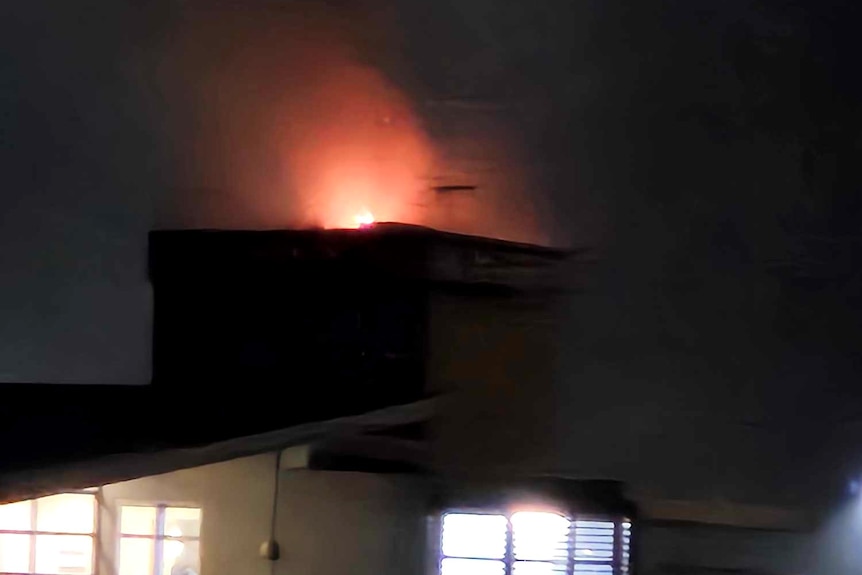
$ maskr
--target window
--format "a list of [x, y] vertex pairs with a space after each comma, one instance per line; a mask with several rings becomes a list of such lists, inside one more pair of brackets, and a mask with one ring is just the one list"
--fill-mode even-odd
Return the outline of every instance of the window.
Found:
[[94, 544], [96, 509], [96, 499], [94, 493], [65, 493], [32, 500], [0, 505], [0, 574], [91, 575], [94, 571]]
[[121, 507], [120, 530], [120, 546], [119, 575], [197, 575], [200, 571], [200, 542], [201, 510], [196, 508], [160, 506], [125, 506]]
[[443, 515], [441, 527], [439, 575], [584, 575], [593, 574], [626, 575], [630, 574], [631, 522], [597, 518], [572, 519], [558, 513], [522, 511], [509, 514], [472, 513], [450, 512]]

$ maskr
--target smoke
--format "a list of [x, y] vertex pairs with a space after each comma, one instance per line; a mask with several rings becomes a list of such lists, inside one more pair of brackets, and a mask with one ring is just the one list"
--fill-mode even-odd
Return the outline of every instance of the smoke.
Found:
[[377, 221], [397, 221], [461, 232], [535, 241], [536, 237], [524, 196], [513, 204], [514, 187], [524, 188], [514, 162], [497, 158], [496, 173], [479, 178], [481, 187], [473, 192], [441, 193], [434, 188], [442, 183], [476, 184], [476, 174], [461, 174], [459, 141], [470, 141], [469, 154], [477, 149], [508, 154], [510, 136], [483, 129], [451, 137], [438, 131], [431, 139], [426, 124], [440, 121], [440, 111], [428, 109], [429, 98], [406, 93], [388, 71], [410, 67], [409, 57], [390, 46], [403, 30], [363, 9], [296, 1], [284, 4], [259, 3], [256, 9], [186, 5], [173, 21], [158, 63], [168, 114], [165, 124], [177, 182], [158, 203], [156, 225], [161, 227], [277, 228], [288, 227], [353, 227], [355, 215], [369, 210]]
[[352, 43], [352, 34], [344, 12], [314, 4], [294, 3], [289, 10], [269, 6], [256, 9], [188, 8], [184, 18], [177, 18], [164, 51], [165, 100], [173, 106], [169, 122], [174, 157], [179, 159], [179, 185], [171, 191], [158, 215], [158, 225], [190, 227], [348, 227], [357, 211], [370, 210], [378, 220], [416, 221], [414, 210], [432, 159], [432, 149], [408, 101], [380, 72], [364, 64]]

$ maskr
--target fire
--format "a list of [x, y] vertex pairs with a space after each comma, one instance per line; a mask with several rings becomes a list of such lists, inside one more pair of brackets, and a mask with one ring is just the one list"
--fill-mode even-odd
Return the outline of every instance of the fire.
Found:
[[372, 226], [375, 222], [375, 218], [371, 212], [367, 210], [363, 210], [354, 215], [354, 222], [357, 228], [364, 228]]

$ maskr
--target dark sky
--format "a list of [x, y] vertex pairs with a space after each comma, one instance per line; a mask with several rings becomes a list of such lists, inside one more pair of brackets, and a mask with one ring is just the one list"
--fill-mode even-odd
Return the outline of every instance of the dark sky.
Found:
[[[318, 133], [357, 139], [349, 150], [372, 148], [383, 181], [423, 181], [409, 201], [422, 207], [417, 221], [467, 231], [594, 248], [601, 262], [585, 298], [574, 302], [561, 372], [565, 399], [579, 381], [652, 382], [633, 396], [640, 416], [619, 405], [612, 414], [642, 427], [645, 447], [662, 444], [668, 426], [656, 424], [661, 413], [708, 415], [781, 433], [790, 418], [807, 422], [853, 418], [858, 411], [860, 316], [858, 155], [862, 122], [857, 66], [859, 9], [849, 2], [767, 2], [459, 1], [273, 2], [53, 2], [5, 3], [0, 14], [3, 177], [0, 205], [0, 381], [147, 383], [152, 299], [145, 270], [146, 231], [157, 226], [268, 227], [303, 224], [314, 210], [301, 190], [317, 186], [315, 170], [298, 177], [294, 159], [319, 145]], [[395, 140], [368, 135], [378, 128], [344, 131], [343, 108], [400, 130]], [[435, 182], [477, 185], [474, 195], [461, 199], [441, 199], [427, 189]], [[611, 404], [615, 386], [590, 392]], [[793, 438], [803, 444], [810, 433], [801, 430]]]

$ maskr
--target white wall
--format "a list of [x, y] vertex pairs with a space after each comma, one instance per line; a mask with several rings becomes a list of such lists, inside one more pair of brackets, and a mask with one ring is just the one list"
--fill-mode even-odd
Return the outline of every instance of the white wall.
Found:
[[305, 470], [292, 470], [281, 474], [276, 537], [281, 546], [282, 558], [276, 565], [275, 575], [394, 575], [423, 573], [426, 555], [426, 533], [427, 493], [420, 479], [405, 476]]
[[[203, 508], [201, 575], [396, 575], [425, 573], [429, 559], [428, 517], [432, 509], [431, 488], [426, 479], [410, 476], [297, 469], [280, 471], [276, 523], [276, 539], [280, 545], [281, 557], [274, 565], [258, 556], [259, 545], [269, 537], [275, 476], [275, 454], [267, 454], [104, 486], [100, 517], [100, 575], [116, 574], [117, 520], [122, 502], [193, 504]], [[708, 526], [636, 524], [638, 569], [642, 575], [689, 574], [731, 572], [783, 575], [855, 575], [862, 571], [862, 500], [849, 500], [808, 532], [795, 533]]]
[[269, 538], [275, 478], [275, 454], [265, 454], [257, 456], [108, 485], [103, 488], [103, 500], [100, 510], [100, 575], [116, 574], [119, 507], [125, 502], [199, 505], [202, 509], [201, 550], [201, 570], [207, 575], [270, 575], [270, 565], [257, 554], [261, 543]]
[[420, 479], [405, 476], [302, 470], [282, 470], [280, 474], [276, 537], [281, 549], [281, 559], [274, 565], [258, 556], [260, 544], [269, 539], [274, 492], [275, 454], [267, 454], [108, 485], [103, 488], [100, 512], [100, 531], [99, 574], [106, 575], [116, 574], [119, 507], [125, 503], [155, 503], [196, 505], [202, 507], [201, 554], [201, 575], [338, 575], [346, 573], [374, 575], [420, 573], [425, 568], [427, 492]]

